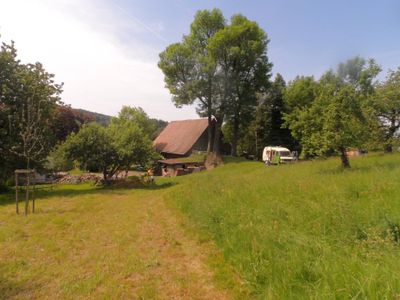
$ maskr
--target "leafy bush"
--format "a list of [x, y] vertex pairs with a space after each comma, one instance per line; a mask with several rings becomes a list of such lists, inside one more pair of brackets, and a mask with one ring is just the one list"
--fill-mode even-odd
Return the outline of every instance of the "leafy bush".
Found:
[[145, 166], [157, 156], [153, 149], [151, 141], [138, 124], [130, 120], [113, 119], [110, 125], [106, 128], [94, 123], [84, 125], [78, 133], [70, 135], [58, 151], [65, 153], [66, 161], [70, 162], [75, 160], [79, 162], [82, 167], [87, 170], [98, 171], [103, 173], [104, 180], [108, 180], [118, 171], [128, 170], [134, 165], [141, 165]]
[[74, 162], [68, 156], [68, 154], [66, 150], [65, 144], [61, 144], [57, 146], [52, 150], [47, 158], [47, 162], [45, 166], [48, 169], [52, 170], [56, 172], [63, 171], [69, 171], [73, 169], [74, 167]]

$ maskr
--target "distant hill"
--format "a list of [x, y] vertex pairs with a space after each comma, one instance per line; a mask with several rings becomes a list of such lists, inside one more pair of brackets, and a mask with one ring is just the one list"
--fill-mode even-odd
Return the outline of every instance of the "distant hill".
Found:
[[107, 126], [110, 122], [112, 117], [108, 115], [98, 113], [89, 111], [82, 109], [77, 109], [73, 108], [73, 112], [74, 111], [81, 115], [85, 115], [92, 119], [96, 122], [104, 126]]

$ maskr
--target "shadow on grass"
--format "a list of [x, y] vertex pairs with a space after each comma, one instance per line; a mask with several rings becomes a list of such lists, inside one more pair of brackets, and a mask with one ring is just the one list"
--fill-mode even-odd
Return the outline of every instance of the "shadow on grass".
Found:
[[[178, 183], [172, 182], [167, 182], [159, 184], [153, 184], [145, 185], [137, 187], [128, 186], [110, 186], [98, 187], [91, 185], [86, 184], [66, 185], [55, 185], [53, 189], [49, 188], [45, 189], [40, 189], [36, 190], [35, 195], [35, 200], [37, 201], [43, 199], [54, 197], [74, 197], [87, 195], [102, 194], [114, 194], [119, 191], [140, 190], [147, 190], [152, 191], [161, 190], [169, 188], [177, 184]], [[15, 192], [14, 191], [4, 194], [0, 194], [0, 206], [8, 205], [15, 202]], [[21, 191], [19, 198], [20, 203], [22, 203], [25, 201], [25, 192]]]

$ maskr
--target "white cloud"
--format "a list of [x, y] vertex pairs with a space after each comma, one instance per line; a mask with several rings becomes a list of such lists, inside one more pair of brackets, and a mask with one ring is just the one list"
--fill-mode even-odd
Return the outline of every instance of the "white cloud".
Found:
[[[119, 111], [122, 105], [141, 106], [150, 116], [170, 120], [196, 117], [194, 108], [176, 109], [171, 102], [169, 92], [164, 88], [163, 75], [157, 66], [158, 54], [167, 43], [162, 42], [163, 23], [155, 23], [150, 27], [111, 2], [107, 3], [91, 0], [60, 0], [56, 1], [44, 0], [1, 0], [0, 5], [0, 33], [3, 41], [15, 40], [21, 61], [26, 62], [41, 61], [49, 72], [56, 74], [56, 80], [64, 83], [63, 101], [76, 107], [114, 115]], [[139, 36], [144, 32], [153, 37], [153, 41], [145, 43]]]

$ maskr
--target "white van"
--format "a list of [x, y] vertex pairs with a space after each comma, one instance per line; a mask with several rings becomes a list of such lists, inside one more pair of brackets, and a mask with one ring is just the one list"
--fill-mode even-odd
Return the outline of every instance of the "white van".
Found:
[[291, 162], [296, 160], [296, 158], [290, 150], [286, 148], [278, 146], [268, 146], [264, 148], [262, 156], [262, 160], [267, 164], [277, 164]]

